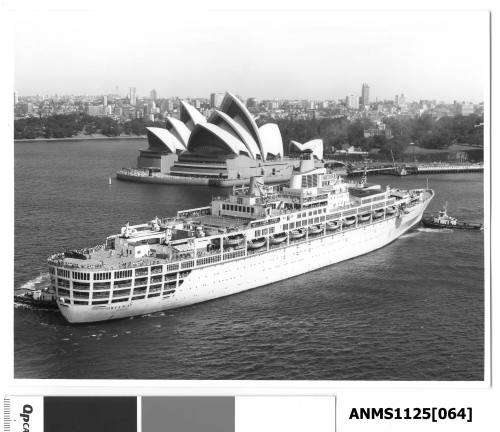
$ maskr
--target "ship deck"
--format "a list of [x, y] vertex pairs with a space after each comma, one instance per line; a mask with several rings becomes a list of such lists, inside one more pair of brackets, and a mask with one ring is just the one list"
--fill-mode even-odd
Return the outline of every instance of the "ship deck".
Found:
[[100, 250], [88, 254], [85, 260], [73, 258], [64, 258], [64, 263], [67, 265], [81, 268], [109, 270], [120, 268], [125, 268], [141, 266], [171, 262], [171, 260], [155, 257], [144, 257], [136, 258], [132, 256], [121, 253], [115, 250]]
[[203, 226], [207, 226], [233, 230], [244, 226], [248, 224], [251, 219], [239, 218], [226, 216], [204, 215], [197, 218]]
[[[183, 234], [182, 238], [174, 239], [169, 250], [164, 250], [160, 256], [155, 255], [138, 257], [128, 254], [126, 250], [105, 249], [103, 245], [77, 252], [83, 257], [63, 257], [63, 253], [53, 257], [55, 265], [61, 265], [67, 268], [106, 271], [121, 269], [133, 268], [158, 264], [168, 264], [186, 260], [194, 260], [195, 254], [192, 246], [185, 243], [190, 237], [185, 230], [181, 230]], [[211, 215], [203, 215], [187, 219], [186, 222], [199, 223], [207, 227], [211, 227], [220, 232], [220, 234], [233, 232], [243, 228], [248, 228], [248, 223], [253, 219]], [[218, 249], [210, 251], [206, 248], [198, 248], [196, 252], [196, 258], [202, 258], [220, 253]], [[337, 210], [337, 216], [343, 211], [345, 215], [352, 215], [355, 207], [360, 207], [359, 204], [350, 203]], [[159, 234], [150, 230], [143, 230], [132, 236], [129, 241], [140, 240], [143, 236], [147, 237], [151, 234]], [[426, 201], [434, 196], [432, 191], [425, 191], [424, 196]], [[394, 197], [390, 199], [387, 204], [394, 202]], [[409, 203], [407, 207], [411, 207], [417, 203]], [[322, 235], [332, 235], [326, 232]]]

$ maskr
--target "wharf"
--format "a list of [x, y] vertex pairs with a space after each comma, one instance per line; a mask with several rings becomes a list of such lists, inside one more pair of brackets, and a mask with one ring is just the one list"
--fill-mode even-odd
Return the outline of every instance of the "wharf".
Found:
[[395, 164], [374, 164], [350, 166], [347, 172], [347, 176], [350, 177], [362, 176], [366, 169], [366, 173], [372, 175], [393, 175], [400, 176], [426, 174], [470, 173], [479, 172], [484, 172], [484, 165], [481, 163], [447, 163], [436, 162], [432, 163]]
[[[181, 176], [159, 173], [150, 173], [146, 170], [132, 169], [122, 169], [116, 173], [116, 178], [120, 180], [146, 183], [165, 184], [203, 185], [219, 187], [227, 187], [248, 185], [250, 182], [250, 178], [232, 179], [223, 178], [195, 177]], [[290, 178], [289, 174], [285, 176], [276, 175], [272, 176], [265, 176], [264, 179], [265, 183], [269, 184], [276, 183], [286, 183]]]

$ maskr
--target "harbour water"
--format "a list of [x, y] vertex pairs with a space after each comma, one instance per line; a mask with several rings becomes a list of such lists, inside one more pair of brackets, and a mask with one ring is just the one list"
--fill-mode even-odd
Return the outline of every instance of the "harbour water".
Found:
[[[384, 248], [354, 259], [304, 275], [232, 296], [180, 309], [125, 320], [74, 326], [67, 324], [58, 313], [15, 307], [15, 378], [161, 379], [427, 380], [484, 380], [484, 233], [417, 228]], [[138, 149], [145, 145], [145, 141], [130, 139], [15, 143], [15, 288], [47, 285], [46, 257], [55, 251], [98, 244], [126, 223], [144, 222], [155, 216], [173, 215], [177, 209], [204, 205], [222, 190], [203, 186], [157, 185], [114, 181], [108, 185], [108, 178], [123, 166], [134, 164]], [[447, 200], [449, 214], [468, 221], [483, 223], [483, 174], [446, 174], [427, 177], [437, 195], [428, 210], [437, 211]], [[367, 180], [404, 188], [425, 186], [425, 176], [396, 177], [378, 176]]]

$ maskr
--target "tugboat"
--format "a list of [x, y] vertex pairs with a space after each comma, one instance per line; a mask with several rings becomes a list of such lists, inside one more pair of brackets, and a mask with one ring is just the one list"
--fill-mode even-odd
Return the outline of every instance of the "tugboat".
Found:
[[459, 222], [456, 218], [452, 217], [447, 214], [447, 203], [443, 209], [439, 211], [437, 215], [427, 215], [422, 218], [422, 223], [424, 227], [433, 228], [445, 228], [452, 229], [469, 230], [473, 230], [477, 231], [482, 229], [482, 224], [476, 223]]
[[47, 288], [32, 290], [27, 290], [19, 294], [14, 294], [14, 302], [16, 303], [34, 307], [39, 308], [48, 309], [52, 309], [57, 310], [58, 306], [56, 300], [56, 291], [49, 287], [45, 287]]

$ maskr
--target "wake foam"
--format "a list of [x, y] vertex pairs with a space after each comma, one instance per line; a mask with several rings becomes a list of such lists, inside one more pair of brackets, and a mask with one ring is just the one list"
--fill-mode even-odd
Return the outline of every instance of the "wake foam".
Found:
[[50, 277], [48, 271], [47, 273], [43, 273], [38, 276], [35, 278], [28, 281], [21, 286], [17, 288], [16, 289], [16, 290], [23, 291], [30, 291], [38, 289], [42, 289], [48, 287], [50, 284]]
[[417, 228], [418, 233], [419, 232], [432, 233], [448, 233], [453, 231], [452, 229], [444, 228], [430, 228], [421, 227]]

